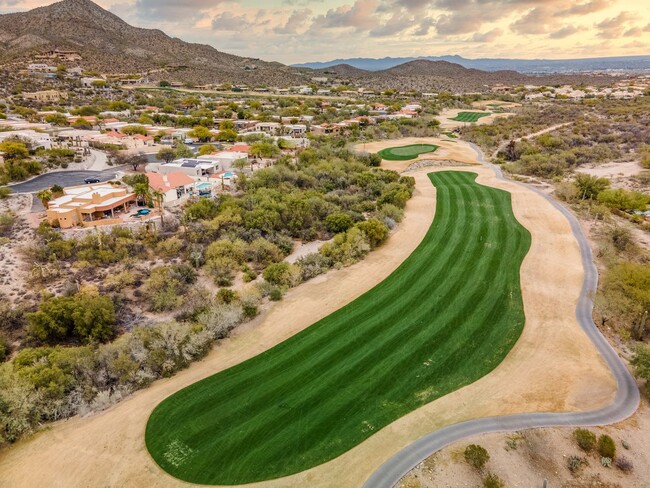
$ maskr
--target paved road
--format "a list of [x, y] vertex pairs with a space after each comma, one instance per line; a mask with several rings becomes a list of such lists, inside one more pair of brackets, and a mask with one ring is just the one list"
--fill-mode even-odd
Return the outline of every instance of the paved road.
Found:
[[9, 185], [14, 193], [33, 193], [50, 187], [57, 184], [63, 187], [69, 186], [80, 185], [84, 184], [84, 179], [92, 176], [100, 179], [100, 181], [107, 181], [115, 178], [116, 172], [119, 168], [113, 168], [103, 171], [60, 171], [47, 173], [36, 177], [26, 182]]
[[[523, 186], [542, 195], [566, 217], [579, 244], [585, 273], [585, 278], [576, 310], [576, 316], [581, 327], [596, 346], [611, 370], [617, 382], [618, 390], [614, 402], [609, 406], [590, 412], [564, 413], [528, 413], [479, 419], [452, 425], [441, 429], [419, 439], [399, 452], [383, 464], [364, 484], [364, 488], [393, 488], [403, 476], [429, 456], [448, 445], [469, 437], [486, 433], [507, 432], [533, 428], [564, 426], [568, 427], [605, 425], [621, 421], [633, 414], [638, 408], [640, 399], [639, 390], [634, 379], [621, 359], [597, 328], [592, 319], [593, 302], [590, 297], [594, 295], [597, 287], [598, 275], [593, 259], [591, 249], [577, 220], [569, 210], [548, 196], [532, 187], [519, 183]], [[499, 168], [485, 161], [484, 156], [478, 147], [472, 145], [481, 163], [492, 168], [500, 179], [505, 179]]]

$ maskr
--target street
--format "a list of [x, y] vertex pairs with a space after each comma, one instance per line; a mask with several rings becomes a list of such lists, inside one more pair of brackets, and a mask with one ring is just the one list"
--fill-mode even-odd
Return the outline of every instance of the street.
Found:
[[65, 187], [85, 184], [84, 179], [90, 177], [98, 177], [102, 182], [114, 179], [119, 168], [112, 168], [102, 171], [60, 171], [43, 174], [23, 183], [8, 185], [11, 189], [13, 193], [32, 193], [58, 185]]

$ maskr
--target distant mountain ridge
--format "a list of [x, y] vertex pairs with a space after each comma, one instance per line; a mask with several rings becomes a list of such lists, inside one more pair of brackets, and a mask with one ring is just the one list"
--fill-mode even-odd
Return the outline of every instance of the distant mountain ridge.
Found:
[[545, 74], [556, 73], [580, 73], [598, 71], [621, 71], [638, 72], [650, 70], [650, 56], [627, 56], [557, 60], [535, 59], [530, 60], [522, 59], [509, 59], [489, 58], [469, 59], [456, 55], [440, 56], [402, 57], [336, 59], [328, 62], [313, 62], [291, 65], [300, 68], [323, 69], [342, 64], [346, 64], [351, 67], [368, 71], [382, 71], [409, 62], [418, 60], [443, 61], [458, 64], [466, 68], [479, 69], [485, 71], [497, 71], [508, 70], [523, 73]]
[[312, 71], [324, 75], [332, 75], [349, 80], [381, 90], [398, 87], [403, 90], [428, 91], [474, 92], [483, 91], [486, 86], [528, 84], [540, 85], [591, 84], [600, 85], [609, 83], [613, 80], [612, 76], [581, 74], [549, 74], [529, 75], [510, 70], [490, 71], [485, 71], [472, 68], [466, 68], [458, 64], [445, 61], [432, 61], [425, 59], [417, 59], [380, 71], [371, 71], [359, 69], [346, 64], [337, 65]]

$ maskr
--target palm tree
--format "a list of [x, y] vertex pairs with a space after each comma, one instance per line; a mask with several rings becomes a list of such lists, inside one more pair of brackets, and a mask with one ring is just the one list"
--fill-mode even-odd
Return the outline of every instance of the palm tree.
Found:
[[43, 205], [47, 210], [49, 202], [52, 200], [53, 196], [52, 191], [48, 189], [44, 189], [36, 193], [36, 197], [42, 202]]
[[150, 193], [152, 198], [153, 198], [160, 210], [161, 226], [165, 225], [164, 224], [164, 193], [157, 189], [152, 189]]
[[132, 187], [138, 201], [143, 201], [146, 205], [151, 197], [151, 189], [148, 183], [137, 183]]

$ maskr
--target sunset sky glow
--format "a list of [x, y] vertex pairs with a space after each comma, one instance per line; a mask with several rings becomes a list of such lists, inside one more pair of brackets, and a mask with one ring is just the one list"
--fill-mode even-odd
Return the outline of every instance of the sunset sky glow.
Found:
[[[356, 57], [417, 56], [457, 54], [470, 58], [485, 57], [548, 58], [553, 59], [626, 55], [650, 55], [650, 1], [610, 0], [276, 0], [185, 0], [181, 2], [169, 0], [97, 0], [98, 4], [138, 27], [157, 28], [186, 41], [206, 43], [228, 53], [290, 63]], [[0, 13], [26, 10], [54, 2], [34, 0], [0, 0]]]

